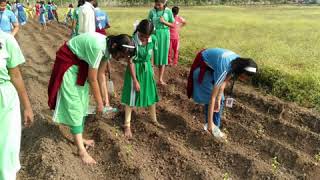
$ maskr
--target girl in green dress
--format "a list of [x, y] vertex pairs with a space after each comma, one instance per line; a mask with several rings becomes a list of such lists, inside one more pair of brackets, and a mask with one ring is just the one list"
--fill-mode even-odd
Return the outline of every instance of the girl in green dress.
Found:
[[156, 85], [154, 78], [154, 72], [152, 66], [153, 62], [153, 56], [157, 49], [157, 41], [156, 37], [152, 33], [154, 28], [153, 23], [146, 19], [140, 22], [133, 36], [134, 41], [136, 45], [136, 55], [133, 59], [128, 62], [127, 70], [126, 70], [124, 83], [121, 101], [125, 106], [125, 114], [124, 129], [124, 133], [126, 137], [131, 138], [132, 136], [130, 125], [132, 108], [135, 107], [149, 107], [151, 115], [152, 122], [157, 126], [162, 127], [157, 120], [155, 103], [159, 101]]
[[152, 21], [155, 27], [155, 33], [158, 43], [158, 50], [155, 54], [154, 60], [154, 64], [159, 67], [159, 79], [158, 84], [162, 85], [166, 85], [166, 84], [163, 80], [164, 73], [165, 69], [165, 66], [168, 65], [168, 56], [170, 44], [170, 34], [169, 27], [174, 27], [173, 22], [174, 24], [174, 18], [171, 9], [165, 7], [166, 1], [164, 0], [155, 0], [155, 5], [154, 9], [150, 10], [149, 14], [148, 19]]
[[20, 100], [23, 108], [23, 113], [22, 113], [25, 126], [29, 127], [33, 121], [33, 114], [27, 93], [24, 84], [19, 68], [19, 66], [26, 61], [15, 38], [10, 34], [0, 31], [0, 129], [0, 180], [8, 180], [15, 179], [17, 173], [20, 168], [19, 154], [20, 150], [21, 130], [21, 123]]
[[90, 32], [76, 36], [59, 49], [54, 66], [49, 85], [49, 104], [50, 108], [55, 110], [53, 119], [56, 122], [70, 127], [71, 134], [73, 134], [78, 150], [80, 157], [85, 164], [96, 164], [96, 161], [90, 156], [86, 150], [85, 145], [90, 146], [94, 146], [94, 140], [84, 140], [82, 136], [84, 128], [85, 118], [87, 114], [89, 102], [89, 87], [91, 90], [97, 105], [96, 110], [97, 114], [101, 114], [108, 99], [105, 74], [107, 64], [111, 57], [114, 59], [128, 59], [135, 55], [134, 43], [131, 37], [127, 35], [110, 36], [108, 37], [95, 32]]

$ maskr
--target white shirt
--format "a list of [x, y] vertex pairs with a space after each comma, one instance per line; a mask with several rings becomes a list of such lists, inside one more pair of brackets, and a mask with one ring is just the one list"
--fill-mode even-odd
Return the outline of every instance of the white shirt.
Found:
[[94, 32], [96, 31], [95, 18], [95, 13], [94, 8], [92, 4], [88, 2], [85, 2], [85, 4], [81, 6], [80, 5], [79, 14], [79, 34], [85, 33], [88, 32]]

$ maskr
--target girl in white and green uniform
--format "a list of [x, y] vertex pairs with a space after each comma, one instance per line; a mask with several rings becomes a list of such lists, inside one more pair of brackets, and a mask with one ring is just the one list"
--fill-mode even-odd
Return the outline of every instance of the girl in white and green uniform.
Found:
[[33, 114], [21, 74], [18, 66], [26, 61], [24, 57], [17, 42], [12, 35], [0, 31], [0, 180], [13, 180], [16, 178], [16, 174], [20, 168], [19, 156], [21, 135], [21, 123], [20, 100], [22, 102], [24, 123], [25, 126], [30, 126], [33, 120]]
[[[111, 57], [115, 59], [125, 58], [129, 58], [134, 55], [134, 50], [123, 46], [134, 46], [132, 39], [127, 35], [110, 36], [107, 38], [103, 35], [93, 32], [92, 32], [79, 35], [71, 39], [67, 44], [68, 49], [78, 58], [78, 61], [83, 61], [88, 64], [88, 76], [83, 86], [78, 85], [77, 79], [81, 68], [77, 65], [73, 65], [64, 73], [62, 82], [58, 92], [55, 110], [53, 118], [55, 122], [69, 126], [72, 134], [73, 134], [82, 161], [87, 164], [95, 164], [96, 162], [87, 152], [84, 145], [93, 146], [94, 142], [91, 140], [87, 140], [83, 139], [82, 135], [84, 128], [84, 123], [88, 108], [89, 100], [89, 86], [96, 101], [97, 106], [96, 113], [102, 113], [104, 106], [104, 102], [108, 101], [105, 74], [107, 64]], [[53, 78], [56, 69], [54, 67], [52, 78]], [[61, 63], [61, 61], [57, 62], [58, 58], [55, 63]], [[59, 50], [56, 55], [59, 56]]]
[[149, 20], [145, 19], [146, 20], [141, 21], [137, 27], [137, 29], [133, 36], [136, 45], [136, 49], [137, 53], [134, 59], [129, 61], [125, 76], [121, 102], [125, 105], [125, 113], [124, 132], [126, 137], [131, 138], [132, 136], [130, 125], [132, 108], [135, 107], [150, 107], [150, 111], [152, 120], [156, 125], [161, 126], [158, 122], [156, 116], [156, 110], [155, 103], [159, 101], [156, 84], [154, 78], [154, 72], [152, 66], [153, 62], [153, 58], [154, 52], [156, 52], [158, 48], [157, 45], [157, 41], [156, 37], [152, 34], [154, 26]]
[[155, 27], [155, 34], [157, 38], [158, 42], [158, 49], [157, 53], [155, 53], [154, 61], [155, 65], [159, 67], [159, 79], [158, 84], [162, 85], [166, 85], [166, 84], [163, 80], [164, 73], [165, 69], [165, 66], [168, 65], [168, 56], [170, 44], [170, 34], [169, 27], [174, 27], [173, 22], [174, 24], [174, 18], [171, 9], [165, 7], [166, 1], [164, 0], [155, 0], [155, 4], [154, 9], [150, 10], [149, 14], [148, 19], [152, 21]]

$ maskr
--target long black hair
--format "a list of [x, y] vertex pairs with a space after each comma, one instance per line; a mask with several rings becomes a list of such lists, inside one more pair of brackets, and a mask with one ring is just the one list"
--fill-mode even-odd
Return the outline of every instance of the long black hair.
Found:
[[79, 7], [85, 4], [85, 0], [78, 0], [78, 4], [77, 7]]
[[245, 58], [239, 57], [237, 58], [231, 62], [232, 69], [230, 73], [228, 73], [232, 75], [232, 81], [231, 88], [229, 94], [232, 96], [235, 83], [235, 82], [241, 74], [244, 74], [250, 77], [254, 76], [258, 71], [258, 69], [257, 65], [254, 60], [253, 60], [250, 58]]
[[127, 54], [128, 54], [129, 57], [133, 57], [136, 54], [134, 41], [133, 41], [132, 37], [126, 34], [122, 34], [114, 36], [112, 35], [108, 36], [107, 41], [107, 48], [111, 55], [114, 54], [121, 52]]
[[153, 24], [150, 20], [146, 19], [145, 19], [141, 21], [140, 22], [137, 27], [134, 33], [134, 34], [138, 32], [142, 33], [149, 36], [153, 33], [154, 29], [154, 25]]
[[[238, 77], [240, 74], [244, 74], [250, 77], [256, 74], [257, 70], [257, 64], [250, 58], [245, 58], [239, 57], [237, 58], [231, 62], [232, 67], [232, 71], [231, 72], [234, 76]], [[255, 70], [256, 71], [251, 71], [247, 69], [254, 68]]]

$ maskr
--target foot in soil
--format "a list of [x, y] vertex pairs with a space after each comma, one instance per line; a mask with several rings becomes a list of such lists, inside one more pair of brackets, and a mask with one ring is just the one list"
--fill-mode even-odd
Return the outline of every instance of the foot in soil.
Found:
[[157, 121], [152, 121], [153, 124], [159, 128], [164, 129], [165, 129], [165, 126], [161, 124]]
[[94, 148], [95, 144], [95, 142], [96, 141], [92, 140], [83, 139], [83, 142], [86, 148], [87, 149], [91, 147]]
[[124, 134], [126, 138], [131, 139], [132, 137], [131, 127], [129, 126], [123, 126], [124, 130]]
[[90, 165], [97, 164], [95, 160], [90, 156], [86, 150], [80, 150], [79, 153], [79, 155], [81, 159], [85, 164]]
[[163, 81], [158, 80], [160, 81], [157, 82], [158, 85], [165, 86], [168, 84]]

